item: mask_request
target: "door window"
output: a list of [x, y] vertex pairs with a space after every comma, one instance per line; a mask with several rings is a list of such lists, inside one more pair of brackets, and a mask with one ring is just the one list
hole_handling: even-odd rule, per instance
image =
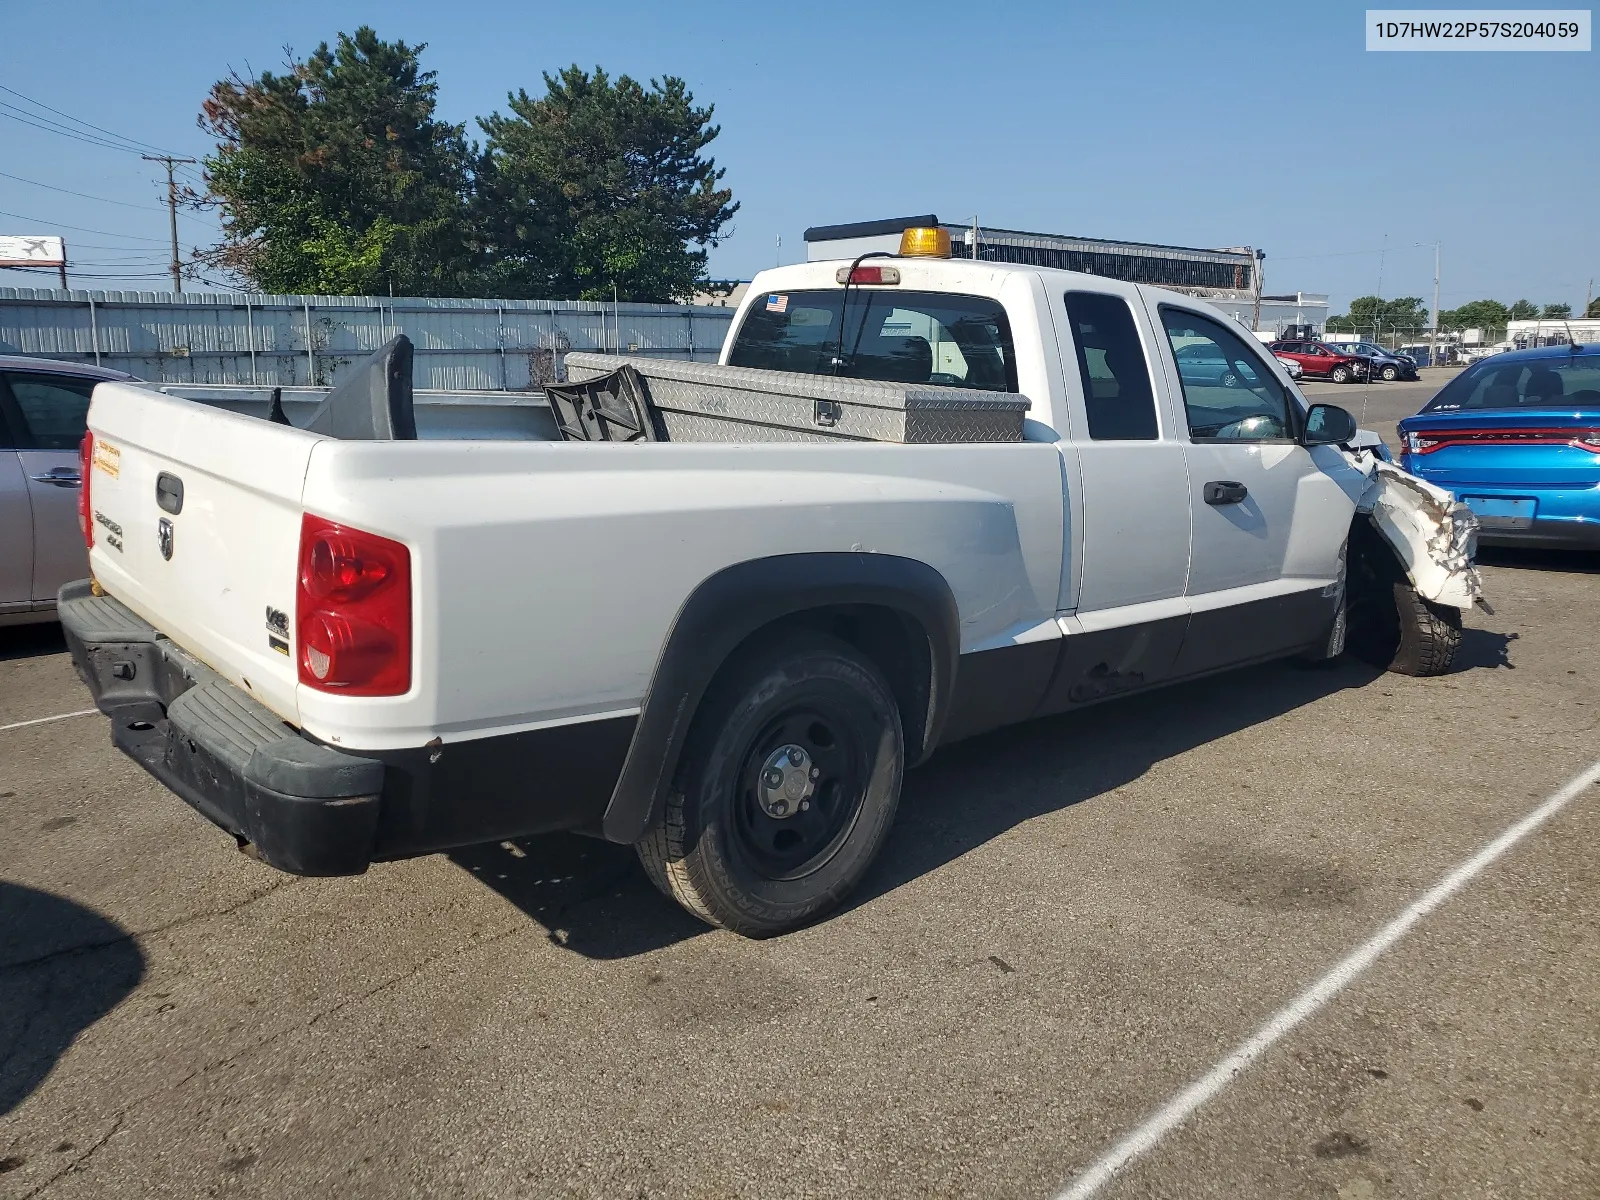
[[1128, 303], [1118, 297], [1090, 292], [1067, 292], [1065, 298], [1082, 383], [1090, 439], [1099, 440], [1156, 440], [1157, 428], [1154, 398], [1145, 357]]
[[90, 398], [96, 380], [12, 372], [6, 377], [25, 436], [31, 439], [32, 448], [50, 450], [69, 450], [77, 448], [84, 435]]
[[1288, 396], [1272, 374], [1241, 338], [1219, 322], [1185, 310], [1161, 306], [1162, 319], [1177, 365], [1192, 440], [1211, 442], [1286, 441], [1294, 436]]

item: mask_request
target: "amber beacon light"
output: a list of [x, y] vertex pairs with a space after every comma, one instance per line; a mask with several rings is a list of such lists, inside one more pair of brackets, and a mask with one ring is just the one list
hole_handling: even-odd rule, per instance
[[902, 257], [940, 257], [947, 258], [951, 256], [951, 240], [948, 230], [936, 227], [914, 227], [903, 230], [899, 252]]

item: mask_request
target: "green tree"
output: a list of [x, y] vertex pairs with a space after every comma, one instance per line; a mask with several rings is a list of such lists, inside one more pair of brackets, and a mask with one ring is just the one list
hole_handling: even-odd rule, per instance
[[1374, 296], [1363, 296], [1352, 300], [1347, 314], [1330, 318], [1325, 327], [1332, 332], [1362, 333], [1372, 337], [1389, 332], [1400, 333], [1417, 333], [1430, 327], [1428, 311], [1419, 297], [1405, 297], [1389, 300]]
[[1539, 308], [1531, 302], [1525, 299], [1519, 299], [1511, 305], [1509, 312], [1510, 320], [1523, 320], [1536, 318], [1539, 314]]
[[683, 80], [669, 76], [646, 87], [623, 74], [613, 82], [599, 67], [591, 74], [574, 65], [555, 76], [544, 74], [546, 94], [536, 100], [521, 90], [509, 96], [510, 115], [494, 114], [479, 121], [487, 140], [479, 177], [479, 209], [494, 260], [486, 280], [494, 293], [608, 300], [613, 296], [636, 301], [685, 300], [704, 277], [708, 246], [715, 246], [738, 207], [721, 181], [725, 173], [703, 151], [721, 132], [711, 121], [714, 106], [697, 107]]
[[339, 34], [335, 48], [322, 43], [304, 62], [290, 58], [286, 75], [267, 72], [247, 81], [236, 74], [216, 83], [204, 104], [199, 124], [218, 139], [217, 151], [205, 160], [208, 195], [196, 201], [221, 208], [223, 242], [195, 255], [202, 263], [265, 291], [352, 294], [458, 295], [471, 288], [479, 259], [470, 225], [473, 158], [461, 127], [435, 119], [436, 77], [419, 66], [424, 46], [385, 41], [365, 25], [351, 35]]
[[1484, 299], [1470, 302], [1452, 310], [1443, 310], [1440, 314], [1440, 328], [1457, 331], [1474, 328], [1490, 331], [1503, 331], [1512, 311], [1498, 301]]
[[1568, 303], [1556, 303], [1554, 304], [1546, 304], [1540, 314], [1541, 318], [1554, 319], [1563, 319], [1572, 317], [1572, 306]]
[[1600, 318], [1600, 298], [1590, 301], [1586, 308], [1584, 316], [1587, 318]]

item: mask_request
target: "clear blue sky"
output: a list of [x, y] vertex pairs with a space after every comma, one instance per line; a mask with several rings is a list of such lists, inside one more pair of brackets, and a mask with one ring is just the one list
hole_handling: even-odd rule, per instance
[[[716, 112], [724, 133], [712, 147], [741, 206], [732, 236], [711, 255], [712, 275], [743, 278], [772, 263], [780, 234], [785, 262], [801, 257], [807, 225], [926, 212], [1013, 228], [1203, 246], [1252, 244], [1268, 251], [1267, 291], [1330, 291], [1336, 309], [1378, 287], [1381, 246], [1383, 294], [1432, 297], [1432, 253], [1412, 244], [1443, 242], [1443, 307], [1482, 297], [1582, 304], [1589, 276], [1600, 276], [1600, 155], [1591, 126], [1600, 101], [1600, 65], [1594, 53], [1366, 53], [1363, 6], [1259, 4], [760, 4], [307, 2], [76, 4], [63, 0], [0, 48], [0, 84], [115, 133], [200, 158], [209, 148], [194, 119], [210, 84], [230, 69], [261, 71], [367, 21], [386, 37], [428, 43], [424, 62], [438, 73], [442, 116], [462, 122], [504, 106], [508, 89], [541, 90], [540, 71], [576, 62], [642, 78], [676, 73]], [[160, 272], [167, 229], [154, 165], [0, 118], [0, 171], [123, 203], [81, 199], [0, 177], [3, 233], [63, 232], [84, 274]], [[182, 220], [184, 247], [211, 239], [206, 220]], [[94, 286], [164, 288], [157, 279], [93, 281]], [[5, 271], [0, 282], [26, 285], [28, 276]]]

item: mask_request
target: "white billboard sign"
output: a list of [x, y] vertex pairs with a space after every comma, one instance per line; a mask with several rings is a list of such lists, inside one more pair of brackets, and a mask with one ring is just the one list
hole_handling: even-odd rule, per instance
[[64, 241], [60, 236], [12, 236], [0, 235], [0, 266], [32, 267], [57, 267], [65, 265], [66, 259]]

